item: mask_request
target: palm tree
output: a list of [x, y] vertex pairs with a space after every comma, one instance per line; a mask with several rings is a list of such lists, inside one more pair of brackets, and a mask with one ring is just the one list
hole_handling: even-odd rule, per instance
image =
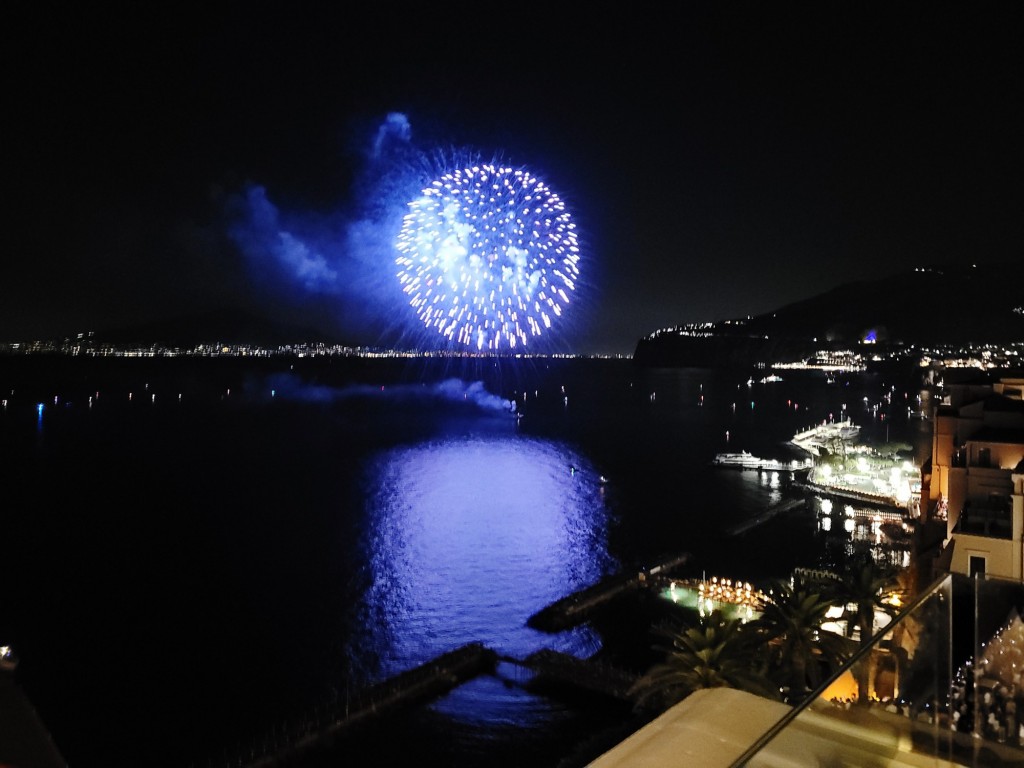
[[776, 581], [770, 590], [762, 614], [754, 623], [765, 644], [764, 653], [765, 673], [776, 676], [781, 687], [789, 691], [787, 700], [798, 701], [823, 681], [825, 674], [835, 671], [851, 651], [850, 643], [840, 635], [822, 628], [832, 603], [823, 590], [813, 588], [801, 582]]
[[694, 627], [655, 626], [653, 632], [667, 639], [670, 645], [655, 645], [654, 649], [665, 653], [664, 660], [651, 667], [633, 686], [630, 692], [637, 708], [663, 709], [682, 700], [695, 690], [717, 687], [737, 688], [771, 698], [778, 698], [778, 690], [770, 680], [755, 670], [756, 639], [739, 618], [727, 618], [722, 612], [715, 610]]

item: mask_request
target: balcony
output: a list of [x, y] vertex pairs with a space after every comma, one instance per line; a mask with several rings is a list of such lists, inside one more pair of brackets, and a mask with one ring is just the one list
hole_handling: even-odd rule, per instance
[[954, 528], [954, 533], [988, 537], [1008, 540], [1012, 538], [1012, 507], [1008, 497], [992, 500], [983, 505], [967, 502], [963, 508]]

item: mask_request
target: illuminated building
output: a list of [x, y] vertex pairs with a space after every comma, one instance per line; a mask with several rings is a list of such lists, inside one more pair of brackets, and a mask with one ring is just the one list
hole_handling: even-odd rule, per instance
[[1018, 580], [1024, 579], [1024, 393], [1024, 378], [1003, 378], [991, 385], [954, 384], [935, 412], [928, 500], [931, 518], [946, 519], [947, 535], [938, 563], [940, 569], [968, 575], [979, 573]]

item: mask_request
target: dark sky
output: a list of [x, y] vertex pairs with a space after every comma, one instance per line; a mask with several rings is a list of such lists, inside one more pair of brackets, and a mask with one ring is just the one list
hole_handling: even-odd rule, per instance
[[[550, 4], [378, 4], [358, 11], [352, 3], [80, 4], [71, 10], [39, 2], [4, 11], [2, 161], [4, 253], [0, 292], [0, 341], [24, 340], [192, 313], [220, 306], [245, 307], [299, 324], [316, 323], [354, 343], [384, 342], [401, 305], [384, 301], [393, 255], [353, 245], [383, 189], [367, 153], [388, 113], [404, 114], [417, 149], [466, 147], [528, 167], [568, 202], [584, 244], [575, 303], [552, 337], [564, 351], [630, 353], [638, 338], [660, 327], [762, 313], [852, 280], [945, 261], [1022, 262], [1024, 161], [1024, 5], [1016, 3], [650, 3], [576, 4], [573, 12]], [[259, 189], [268, 232], [289, 231], [320, 256], [336, 284], [330, 292], [284, 276], [250, 254], [231, 233], [239, 199]]]

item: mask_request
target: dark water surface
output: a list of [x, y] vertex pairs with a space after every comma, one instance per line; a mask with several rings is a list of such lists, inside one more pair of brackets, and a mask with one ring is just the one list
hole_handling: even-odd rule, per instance
[[[761, 383], [757, 373], [636, 369], [626, 360], [137, 360], [97, 361], [19, 357], [0, 360], [0, 462], [4, 491], [0, 520], [0, 640], [18, 649], [20, 680], [71, 766], [214, 766], [303, 713], [466, 643], [479, 642], [514, 660], [546, 647], [583, 657], [600, 652], [608, 637], [591, 625], [551, 635], [526, 627], [528, 616], [571, 591], [670, 553], [691, 552], [691, 571], [757, 581], [840, 557], [852, 535], [837, 524], [826, 534], [811, 504], [733, 537], [728, 532], [789, 492], [778, 477], [708, 467], [715, 452], [745, 449], [764, 458], [804, 458], [787, 440], [802, 427], [850, 415], [869, 441], [902, 440], [926, 451], [929, 423], [906, 418], [920, 392], [913, 375], [858, 374], [827, 383], [821, 372], [793, 372], [780, 382]], [[427, 706], [380, 724], [341, 748], [329, 764], [388, 765], [431, 757], [444, 766], [550, 766], [627, 717], [620, 704], [529, 694], [521, 667], [507, 662]]]

